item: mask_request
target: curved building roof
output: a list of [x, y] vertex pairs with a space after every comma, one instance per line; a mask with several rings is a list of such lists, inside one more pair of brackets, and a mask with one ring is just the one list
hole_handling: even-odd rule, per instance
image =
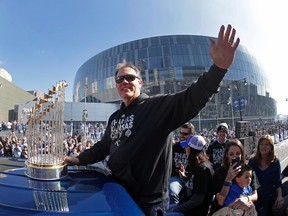
[[[125, 43], [106, 50], [96, 55], [85, 62], [78, 70], [75, 77], [73, 89], [73, 98], [75, 102], [83, 101], [86, 95], [86, 102], [116, 102], [121, 100], [118, 95], [115, 87], [114, 78], [115, 66], [124, 59], [129, 62], [133, 63], [141, 69], [141, 75], [145, 85], [142, 90], [151, 95], [159, 93], [173, 93], [186, 88], [189, 84], [197, 79], [201, 74], [209, 69], [212, 63], [210, 55], [210, 37], [205, 36], [187, 35], [167, 35], [141, 39]], [[216, 106], [227, 105], [230, 97], [231, 100], [237, 96], [245, 96], [245, 108], [241, 111], [250, 116], [272, 116], [276, 114], [276, 102], [270, 96], [270, 83], [266, 76], [264, 70], [258, 62], [255, 56], [250, 53], [246, 47], [240, 44], [236, 52], [234, 61], [223, 81], [223, 86], [215, 100], [210, 102]], [[224, 117], [229, 115], [224, 113], [229, 111], [225, 108], [221, 108], [221, 114], [217, 106], [217, 116]], [[267, 104], [260, 110], [260, 103]], [[231, 96], [231, 91], [227, 91], [228, 87], [233, 87]], [[242, 81], [250, 84], [246, 87]], [[255, 111], [248, 111], [248, 106]], [[262, 96], [265, 99], [259, 101]], [[268, 104], [266, 100], [271, 100]]]

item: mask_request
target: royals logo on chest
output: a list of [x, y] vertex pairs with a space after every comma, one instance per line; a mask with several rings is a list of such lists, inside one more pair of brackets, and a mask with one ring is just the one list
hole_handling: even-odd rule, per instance
[[120, 118], [118, 118], [114, 119], [111, 123], [111, 138], [115, 145], [118, 146], [120, 145], [122, 135], [123, 136], [128, 137], [132, 134], [132, 130], [134, 125], [134, 114], [130, 115], [128, 115], [122, 114]]

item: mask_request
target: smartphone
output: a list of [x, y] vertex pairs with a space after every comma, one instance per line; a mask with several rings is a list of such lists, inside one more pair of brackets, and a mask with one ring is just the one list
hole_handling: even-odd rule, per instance
[[236, 163], [237, 163], [237, 167], [238, 166], [241, 164], [240, 161], [240, 157], [234, 157], [236, 158], [232, 158], [232, 165]]

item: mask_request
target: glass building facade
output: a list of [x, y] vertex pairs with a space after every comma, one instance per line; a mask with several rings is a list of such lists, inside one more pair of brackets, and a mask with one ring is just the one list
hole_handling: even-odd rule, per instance
[[[210, 55], [210, 37], [205, 36], [185, 35], [171, 35], [169, 36], [161, 36], [141, 39], [119, 45], [106, 50], [96, 55], [84, 63], [79, 69], [76, 74], [73, 89], [73, 98], [74, 102], [91, 102], [118, 103], [122, 100], [118, 95], [115, 86], [114, 76], [116, 65], [124, 59], [129, 62], [133, 63], [140, 68], [142, 78], [144, 82], [142, 91], [150, 95], [165, 93], [171, 94], [185, 89], [204, 72], [209, 70], [212, 63]], [[270, 84], [264, 70], [247, 48], [240, 44], [237, 50], [233, 65], [230, 68], [222, 83], [219, 91], [206, 106], [197, 117], [192, 120], [194, 122], [201, 121], [202, 124], [210, 125], [224, 121], [232, 123], [239, 120], [263, 120], [274, 119], [276, 115], [276, 102], [271, 96]]]

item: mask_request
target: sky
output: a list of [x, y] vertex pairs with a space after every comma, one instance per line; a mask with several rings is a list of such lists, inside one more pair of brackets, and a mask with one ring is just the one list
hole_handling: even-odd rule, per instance
[[286, 0], [159, 0], [27, 0], [0, 0], [0, 67], [8, 71], [14, 84], [25, 90], [38, 90], [46, 92], [59, 81], [66, 80], [68, 84], [66, 92], [66, 101], [72, 101], [72, 92], [75, 76], [79, 68], [89, 59], [99, 53], [114, 46], [131, 41], [148, 37], [178, 34], [201, 35], [217, 37], [220, 26], [230, 24], [235, 28], [242, 44], [256, 57], [265, 70], [272, 85], [271, 96], [277, 100], [279, 114], [288, 114], [288, 94], [287, 75], [285, 71], [288, 46], [286, 37], [288, 15]]

